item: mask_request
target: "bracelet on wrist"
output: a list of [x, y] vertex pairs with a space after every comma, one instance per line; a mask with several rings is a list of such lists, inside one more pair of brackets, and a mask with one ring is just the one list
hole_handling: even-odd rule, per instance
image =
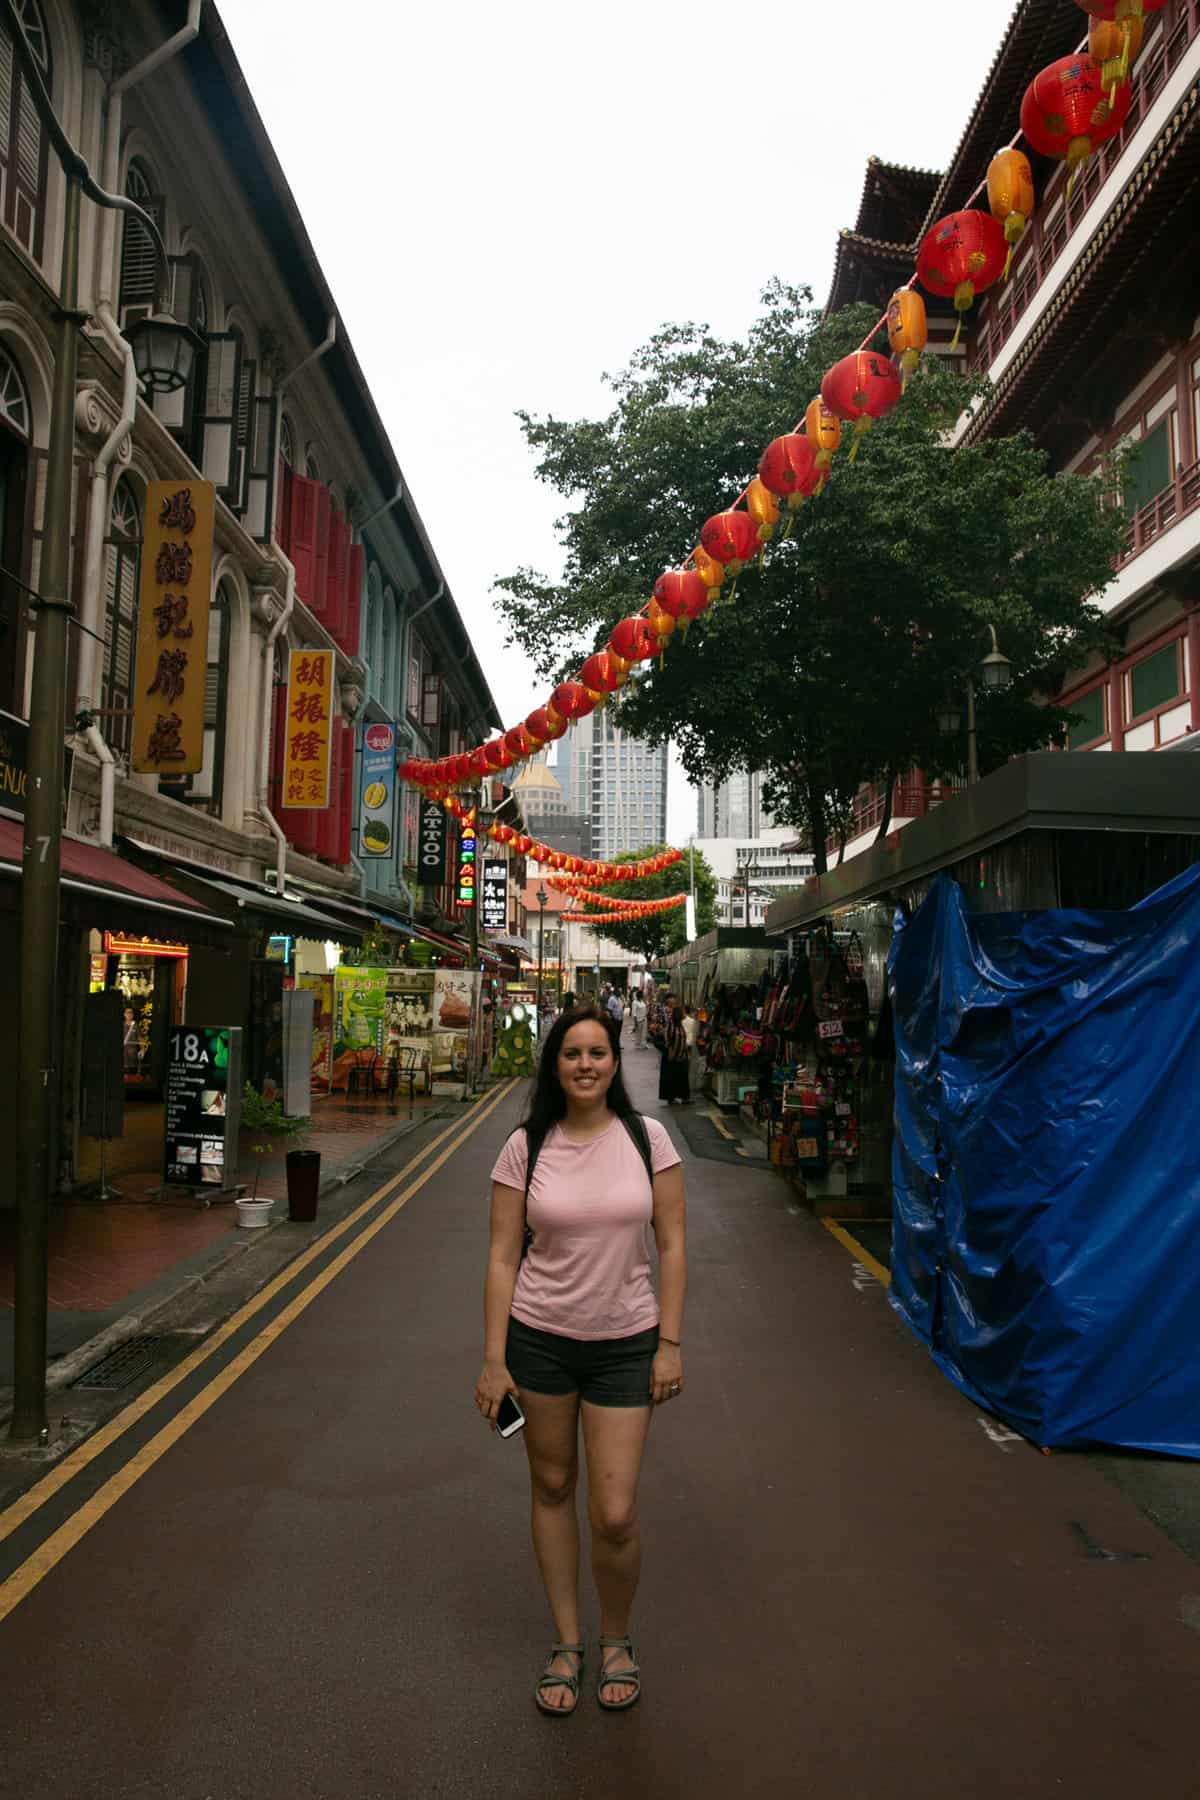
[[659, 1342], [667, 1344], [672, 1347], [681, 1348], [681, 1341], [671, 1339], [660, 1333]]

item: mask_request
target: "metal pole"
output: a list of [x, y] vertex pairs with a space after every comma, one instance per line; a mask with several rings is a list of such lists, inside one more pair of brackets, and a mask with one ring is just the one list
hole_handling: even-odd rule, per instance
[[542, 1016], [543, 994], [544, 940], [544, 919], [546, 899], [543, 892], [539, 890], [539, 936], [538, 959], [537, 996], [537, 1014], [540, 1032]]
[[966, 682], [967, 714], [967, 776], [968, 786], [978, 782], [979, 774], [976, 717], [976, 696], [974, 678], [968, 675]]
[[55, 1089], [55, 1050], [64, 759], [75, 387], [77, 362], [80, 177], [78, 170], [67, 169], [58, 341], [54, 367], [41, 560], [36, 598], [21, 902], [21, 970], [17, 1105], [18, 1168], [14, 1340], [14, 1404], [9, 1436], [13, 1442], [43, 1441], [47, 1434], [46, 1395], [48, 1286], [49, 1120]]

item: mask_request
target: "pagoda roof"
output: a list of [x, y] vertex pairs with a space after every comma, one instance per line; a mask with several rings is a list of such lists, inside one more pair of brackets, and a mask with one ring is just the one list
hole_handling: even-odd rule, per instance
[[825, 310], [828, 314], [859, 301], [866, 301], [879, 306], [882, 313], [891, 294], [911, 276], [915, 261], [915, 246], [911, 243], [881, 241], [857, 231], [843, 230], [838, 238], [833, 279]]
[[910, 243], [916, 239], [942, 178], [940, 171], [920, 169], [886, 162], [873, 155], [868, 160], [855, 230], [867, 237], [884, 242]]

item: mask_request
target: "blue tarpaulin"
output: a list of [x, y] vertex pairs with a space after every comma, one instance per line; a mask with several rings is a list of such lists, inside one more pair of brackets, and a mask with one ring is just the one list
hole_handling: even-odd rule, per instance
[[971, 915], [958, 885], [943, 875], [892, 945], [889, 968], [897, 1047], [892, 1304], [963, 1391], [1040, 1446], [1105, 1444], [1200, 1457], [1200, 873], [1199, 864], [1128, 912], [1051, 911]]

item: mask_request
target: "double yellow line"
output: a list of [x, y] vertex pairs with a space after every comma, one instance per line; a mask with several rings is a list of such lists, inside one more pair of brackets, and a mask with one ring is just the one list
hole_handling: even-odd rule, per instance
[[271, 1281], [184, 1360], [131, 1403], [0, 1514], [0, 1540], [6, 1538], [208, 1360], [298, 1276], [410, 1176], [442, 1144], [446, 1147], [298, 1294], [189, 1402], [113, 1475], [0, 1586], [0, 1621], [7, 1617], [73, 1547], [212, 1405], [238, 1380], [451, 1157], [518, 1084], [514, 1079], [499, 1089], [462, 1129], [452, 1123], [347, 1216]]

